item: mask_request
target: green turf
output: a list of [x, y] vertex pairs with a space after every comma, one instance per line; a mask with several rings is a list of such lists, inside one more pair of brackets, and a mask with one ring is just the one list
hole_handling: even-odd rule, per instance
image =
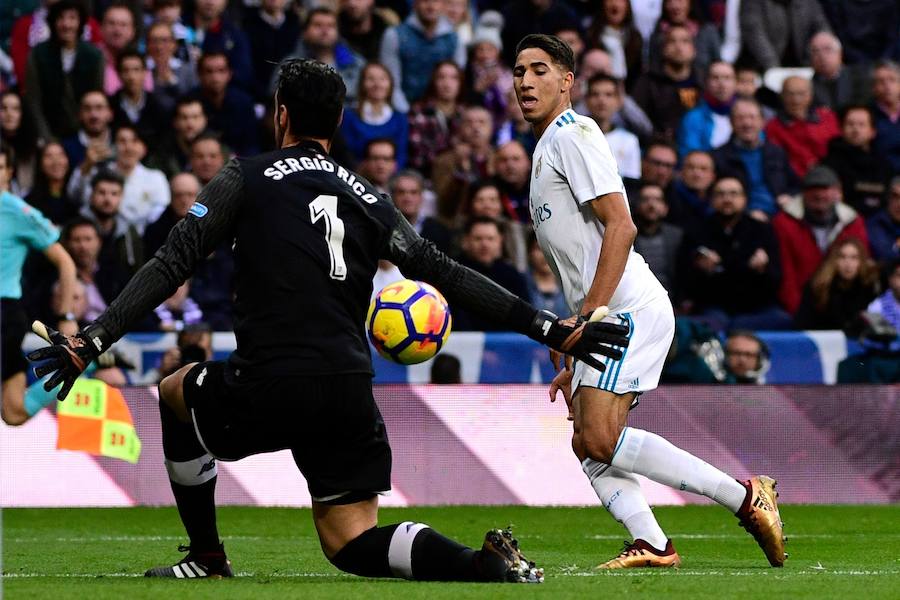
[[77, 598], [129, 600], [136, 598], [368, 598], [401, 597], [434, 600], [469, 597], [512, 598], [529, 597], [582, 598], [624, 593], [656, 598], [741, 597], [808, 598], [865, 596], [865, 600], [900, 596], [900, 506], [783, 506], [791, 557], [783, 569], [770, 569], [760, 550], [730, 515], [714, 505], [656, 509], [660, 522], [674, 540], [684, 562], [681, 570], [596, 572], [591, 567], [619, 550], [624, 531], [600, 508], [475, 507], [382, 509], [381, 523], [409, 520], [425, 521], [443, 533], [475, 545], [488, 527], [512, 524], [526, 554], [546, 569], [546, 584], [539, 586], [484, 584], [417, 583], [392, 580], [367, 580], [343, 575], [321, 556], [308, 509], [221, 508], [220, 527], [239, 578], [219, 581], [151, 581], [135, 576], [151, 566], [173, 562], [181, 557], [174, 549], [183, 540], [175, 509], [8, 509], [3, 511], [3, 590], [6, 598]]

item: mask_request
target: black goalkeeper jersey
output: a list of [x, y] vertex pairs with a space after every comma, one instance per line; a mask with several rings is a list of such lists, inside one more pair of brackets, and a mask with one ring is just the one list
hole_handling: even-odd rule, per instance
[[419, 237], [387, 196], [382, 196], [364, 179], [335, 163], [317, 143], [309, 141], [255, 157], [230, 161], [203, 189], [187, 216], [173, 228], [166, 242], [95, 322], [104, 329], [102, 347], [108, 347], [175, 291], [192, 273], [196, 265], [224, 241], [234, 243], [235, 271], [234, 326], [237, 346], [229, 360], [231, 369], [248, 375], [372, 373], [371, 358], [365, 331], [365, 318], [379, 258], [394, 262], [407, 277], [427, 281], [443, 292], [452, 307], [458, 305], [519, 333], [527, 333], [537, 310], [496, 284], [446, 257], [429, 242]]

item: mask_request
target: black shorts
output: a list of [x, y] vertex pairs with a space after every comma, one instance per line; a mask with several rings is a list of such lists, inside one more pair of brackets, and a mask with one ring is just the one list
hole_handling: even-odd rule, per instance
[[22, 352], [22, 341], [29, 330], [26, 313], [17, 299], [3, 298], [0, 302], [0, 338], [2, 338], [2, 346], [0, 350], [2, 354], [2, 375], [0, 375], [0, 381], [4, 381], [18, 373], [27, 371], [28, 363]]
[[372, 376], [367, 374], [280, 377], [247, 381], [235, 376], [222, 360], [199, 363], [189, 371], [183, 382], [185, 403], [192, 414], [199, 439], [209, 453], [223, 460], [237, 460], [250, 455], [286, 449], [291, 449], [296, 464], [306, 479], [312, 499], [320, 502], [341, 503], [360, 500], [390, 489], [391, 452], [383, 419], [372, 395]]

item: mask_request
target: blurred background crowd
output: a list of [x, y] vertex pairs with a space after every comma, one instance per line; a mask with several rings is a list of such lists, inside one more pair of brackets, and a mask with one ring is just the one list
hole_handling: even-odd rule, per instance
[[[900, 2], [891, 0], [168, 0], [4, 0], [0, 13], [0, 141], [8, 188], [61, 228], [61, 241], [74, 259], [80, 282], [77, 318], [88, 321], [98, 315], [185, 215], [200, 190], [230, 157], [272, 149], [272, 97], [279, 60], [307, 56], [333, 65], [348, 86], [347, 106], [332, 155], [389, 194], [408, 221], [437, 247], [536, 305], [568, 315], [560, 289], [531, 233], [529, 201], [531, 154], [536, 142], [515, 101], [511, 69], [516, 41], [530, 32], [556, 34], [572, 45], [577, 61], [574, 109], [597, 120], [616, 156], [639, 232], [635, 245], [670, 293], [678, 314], [709, 330], [856, 329], [863, 311], [900, 330]], [[137, 331], [176, 331], [204, 322], [217, 331], [231, 330], [231, 247], [223, 244]], [[54, 267], [36, 253], [23, 269], [23, 302], [30, 317], [54, 322]], [[494, 330], [497, 325], [454, 311], [454, 330]], [[394, 266], [382, 262], [374, 288], [399, 276]]]

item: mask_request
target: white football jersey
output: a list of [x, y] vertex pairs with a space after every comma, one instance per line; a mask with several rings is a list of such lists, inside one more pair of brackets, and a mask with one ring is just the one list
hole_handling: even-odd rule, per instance
[[[542, 134], [533, 155], [530, 194], [530, 208], [537, 239], [550, 265], [560, 282], [569, 307], [573, 314], [578, 314], [593, 282], [603, 241], [604, 227], [592, 210], [590, 202], [600, 196], [614, 192], [626, 193], [609, 146], [602, 132], [593, 120], [567, 109]], [[608, 305], [612, 314], [635, 311], [668, 294], [642, 257], [631, 249], [623, 275]]]

